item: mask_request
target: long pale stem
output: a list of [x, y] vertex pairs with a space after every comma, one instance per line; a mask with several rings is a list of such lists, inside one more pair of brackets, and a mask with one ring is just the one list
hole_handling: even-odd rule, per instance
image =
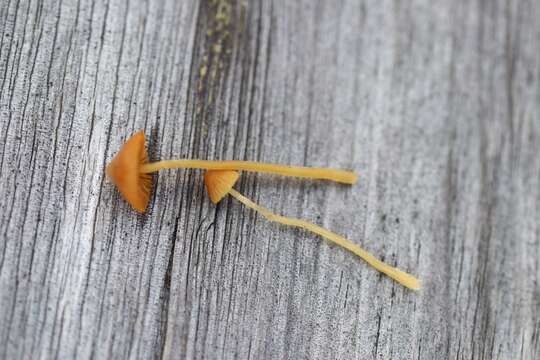
[[294, 177], [320, 179], [329, 180], [341, 183], [350, 184], [354, 184], [358, 178], [353, 172], [343, 170], [324, 168], [296, 167], [276, 164], [262, 163], [248, 161], [230, 160], [226, 161], [200, 160], [180, 159], [178, 160], [166, 160], [145, 164], [140, 167], [140, 173], [152, 173], [163, 169], [182, 168], [194, 168], [210, 170], [234, 170], [269, 173]]
[[272, 213], [271, 211], [253, 202], [232, 188], [228, 193], [246, 206], [260, 213], [266, 218], [271, 221], [277, 222], [285, 225], [297, 227], [305, 229], [319, 235], [340, 246], [352, 252], [360, 257], [377, 270], [387, 275], [408, 288], [415, 290], [420, 290], [420, 281], [413, 276], [398, 269], [388, 265], [374, 257], [374, 256], [359, 246], [344, 238], [319, 226], [300, 219], [286, 217]]

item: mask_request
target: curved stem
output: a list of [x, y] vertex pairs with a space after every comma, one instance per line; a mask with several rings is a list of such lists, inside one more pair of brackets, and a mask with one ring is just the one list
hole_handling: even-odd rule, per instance
[[360, 257], [377, 270], [387, 275], [408, 288], [415, 290], [420, 290], [420, 281], [413, 276], [398, 269], [388, 265], [376, 258], [371, 254], [349, 240], [338, 235], [319, 226], [300, 219], [290, 218], [275, 214], [269, 210], [253, 202], [232, 188], [228, 193], [246, 206], [260, 213], [266, 218], [271, 221], [277, 222], [285, 225], [297, 227], [305, 229], [319, 235], [340, 246], [352, 252]]
[[226, 161], [202, 160], [178, 159], [180, 160], [166, 160], [145, 164], [140, 167], [140, 173], [152, 173], [163, 169], [182, 168], [196, 168], [210, 170], [234, 170], [269, 173], [294, 177], [318, 179], [330, 180], [341, 183], [349, 184], [353, 184], [357, 181], [357, 177], [353, 172], [349, 171], [325, 168], [295, 167], [277, 164], [261, 163], [249, 161], [230, 160]]

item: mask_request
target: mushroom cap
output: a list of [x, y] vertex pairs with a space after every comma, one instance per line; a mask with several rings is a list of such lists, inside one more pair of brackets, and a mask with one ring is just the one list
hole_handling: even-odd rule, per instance
[[208, 170], [204, 176], [204, 180], [208, 194], [211, 200], [216, 205], [223, 197], [227, 195], [234, 185], [238, 179], [240, 175], [237, 171], [229, 170]]
[[129, 204], [137, 211], [143, 214], [149, 202], [152, 185], [152, 175], [140, 173], [140, 166], [148, 162], [147, 152], [145, 146], [145, 137], [143, 131], [139, 131], [126, 141], [120, 150], [106, 168], [106, 172], [109, 177]]

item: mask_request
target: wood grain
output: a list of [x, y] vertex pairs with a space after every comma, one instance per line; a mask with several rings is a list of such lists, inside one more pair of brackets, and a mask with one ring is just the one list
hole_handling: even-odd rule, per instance
[[[205, 359], [539, 359], [540, 350], [540, 3], [536, 1], [421, 1], [298, 1], [2, 0], [0, 12], [0, 359], [174, 358]], [[271, 224], [230, 198], [215, 206], [207, 199], [200, 171], [165, 171], [156, 176], [150, 210], [142, 217], [130, 209], [104, 175], [104, 167], [130, 135], [140, 129], [146, 130], [151, 159], [179, 158], [236, 159], [355, 169], [361, 180], [353, 187], [244, 173], [237, 190], [274, 211], [316, 222], [349, 238], [391, 264], [419, 276], [423, 290], [414, 294], [374, 271], [358, 258], [308, 233]]]

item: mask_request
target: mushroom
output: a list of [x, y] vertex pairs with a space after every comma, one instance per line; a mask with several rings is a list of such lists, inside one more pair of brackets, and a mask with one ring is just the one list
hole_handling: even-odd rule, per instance
[[346, 184], [354, 184], [358, 177], [351, 171], [323, 168], [297, 167], [275, 164], [263, 163], [248, 161], [230, 160], [224, 161], [187, 159], [165, 160], [149, 163], [145, 146], [145, 136], [143, 131], [139, 131], [128, 139], [106, 169], [107, 174], [131, 206], [140, 213], [144, 212], [149, 202], [152, 180], [149, 174], [163, 169], [182, 168], [194, 168], [210, 170], [238, 170], [276, 174], [295, 177], [329, 180]]
[[204, 174], [204, 180], [208, 194], [212, 202], [216, 204], [228, 194], [232, 196], [243, 204], [249, 208], [254, 210], [264, 216], [267, 220], [294, 227], [298, 227], [312, 232], [350, 251], [360, 257], [377, 270], [385, 274], [406, 287], [413, 290], [419, 290], [421, 286], [419, 280], [413, 276], [398, 269], [384, 263], [368, 252], [349, 240], [339, 235], [312, 223], [299, 219], [286, 217], [273, 213], [269, 210], [257, 204], [233, 189], [233, 187], [239, 177], [239, 173], [235, 171], [209, 170]]

